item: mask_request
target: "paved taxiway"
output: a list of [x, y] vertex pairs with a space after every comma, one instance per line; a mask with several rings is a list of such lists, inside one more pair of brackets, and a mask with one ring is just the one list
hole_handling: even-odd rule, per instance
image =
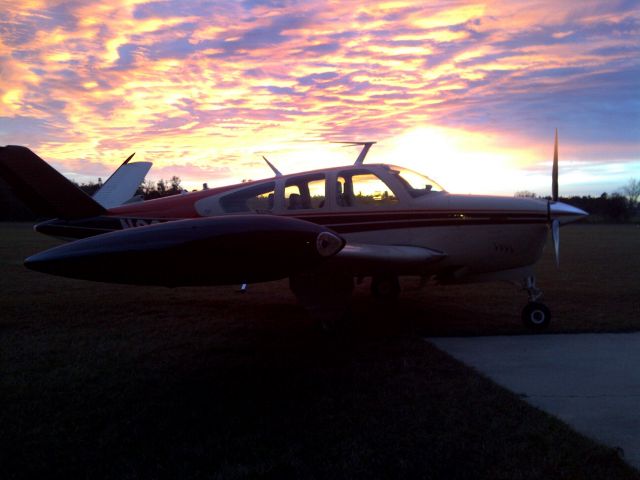
[[459, 338], [429, 338], [431, 342], [456, 358], [478, 370], [499, 384], [522, 396], [527, 402], [560, 418], [576, 430], [609, 446], [621, 448], [627, 461], [636, 468], [640, 468], [640, 333], [625, 334], [571, 334]]

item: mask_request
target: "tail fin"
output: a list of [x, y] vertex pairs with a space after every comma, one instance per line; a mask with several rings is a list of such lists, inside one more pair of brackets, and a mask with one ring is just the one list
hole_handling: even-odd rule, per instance
[[106, 208], [111, 208], [119, 206], [130, 200], [134, 196], [139, 185], [143, 182], [146, 175], [152, 166], [152, 162], [139, 162], [129, 163], [125, 162], [112, 174], [97, 192], [93, 195], [93, 199]]
[[105, 209], [71, 182], [26, 147], [9, 145], [5, 147], [0, 147], [0, 175], [10, 186], [16, 195], [38, 216], [68, 219], [96, 216], [104, 213]]

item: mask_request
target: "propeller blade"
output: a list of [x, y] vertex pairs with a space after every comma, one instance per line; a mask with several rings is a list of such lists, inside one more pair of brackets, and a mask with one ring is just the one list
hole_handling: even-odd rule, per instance
[[553, 219], [551, 226], [551, 232], [554, 245], [555, 257], [557, 267], [559, 267], [559, 263], [560, 259], [559, 257], [560, 253], [560, 223], [558, 219]]
[[555, 133], [554, 152], [552, 174], [552, 199], [555, 203], [558, 199], [559, 194], [558, 189], [558, 131], [556, 127]]

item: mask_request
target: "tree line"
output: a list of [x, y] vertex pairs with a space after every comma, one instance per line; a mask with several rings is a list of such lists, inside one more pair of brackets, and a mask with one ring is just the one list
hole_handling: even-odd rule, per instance
[[[640, 222], [639, 200], [640, 198], [640, 179], [630, 179], [619, 191], [611, 194], [604, 192], [599, 196], [594, 197], [590, 196], [582, 196], [560, 197], [559, 201], [566, 203], [579, 208], [589, 213], [589, 216], [580, 221], [587, 223], [617, 223]], [[537, 197], [535, 193], [528, 191], [520, 191], [515, 193], [515, 197], [542, 198], [548, 199], [551, 197]]]
[[[138, 188], [134, 196], [135, 200], [147, 200], [169, 196], [179, 194], [185, 192], [181, 185], [181, 179], [177, 176], [172, 176], [169, 180], [161, 179], [157, 181], [145, 180]], [[99, 177], [98, 182], [79, 183], [72, 181], [75, 185], [90, 196], [93, 195], [104, 185]]]

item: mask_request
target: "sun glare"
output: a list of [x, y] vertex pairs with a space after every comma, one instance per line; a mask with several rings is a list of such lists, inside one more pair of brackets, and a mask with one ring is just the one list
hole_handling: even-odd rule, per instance
[[491, 135], [458, 129], [441, 127], [420, 127], [412, 130], [390, 140], [384, 150], [385, 161], [394, 164], [402, 165], [427, 175], [439, 183], [447, 190], [454, 193], [496, 193], [513, 194], [515, 185], [522, 183], [524, 175], [518, 170], [534, 161], [531, 154], [508, 144], [506, 137], [503, 144], [499, 143], [500, 139]]

